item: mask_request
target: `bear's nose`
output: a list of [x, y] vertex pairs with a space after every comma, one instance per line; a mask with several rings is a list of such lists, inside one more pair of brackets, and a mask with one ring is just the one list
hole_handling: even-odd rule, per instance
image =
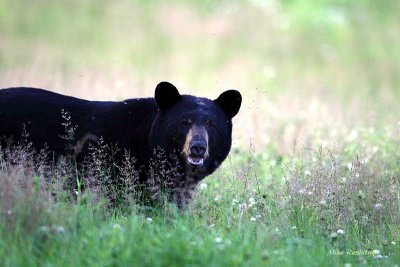
[[199, 158], [203, 158], [205, 153], [207, 149], [207, 144], [203, 141], [192, 141], [190, 145], [190, 150], [192, 158], [193, 157]]

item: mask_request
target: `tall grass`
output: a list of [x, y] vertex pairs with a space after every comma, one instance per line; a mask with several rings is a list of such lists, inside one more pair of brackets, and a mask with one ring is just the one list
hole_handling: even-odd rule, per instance
[[[398, 255], [400, 213], [398, 153], [391, 153], [398, 150], [398, 140], [388, 139], [383, 147], [371, 142], [366, 146], [356, 142], [331, 150], [326, 149], [305, 150], [303, 155], [287, 156], [277, 160], [275, 152], [259, 154], [253, 152], [235, 151], [216, 174], [202, 182], [198, 187], [193, 201], [188, 210], [178, 212], [172, 203], [159, 209], [141, 204], [134, 192], [120, 190], [118, 194], [125, 194], [127, 200], [118, 206], [111, 205], [114, 201], [101, 179], [108, 177], [107, 157], [96, 157], [98, 164], [86, 166], [86, 172], [93, 175], [91, 179], [102, 184], [85, 184], [85, 191], [73, 192], [65, 187], [74, 171], [65, 170], [65, 165], [55, 164], [23, 142], [0, 149], [0, 184], [1, 239], [0, 258], [3, 266], [17, 266], [49, 264], [59, 266], [93, 265], [174, 266], [181, 265], [214, 266], [259, 266], [281, 264], [288, 266], [309, 266], [311, 262], [319, 266], [342, 266], [346, 263], [357, 265], [377, 264], [391, 266], [400, 260]], [[357, 153], [352, 152], [353, 145], [358, 145]], [[374, 149], [368, 150], [369, 145], [376, 145]], [[135, 175], [129, 182], [136, 181]]]

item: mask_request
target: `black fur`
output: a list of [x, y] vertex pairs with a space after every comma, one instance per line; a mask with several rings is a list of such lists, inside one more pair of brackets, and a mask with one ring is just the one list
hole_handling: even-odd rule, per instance
[[[59, 137], [65, 132], [62, 123], [61, 110], [66, 110], [71, 117], [73, 125], [77, 125], [75, 139], [79, 140], [88, 134], [92, 136], [103, 137], [105, 143], [116, 144], [122, 150], [126, 149], [136, 158], [138, 167], [148, 170], [149, 162], [154, 149], [161, 148], [167, 157], [175, 157], [180, 164], [179, 173], [186, 191], [193, 189], [197, 183], [216, 169], [228, 155], [231, 146], [232, 124], [231, 119], [238, 113], [241, 103], [241, 97], [239, 92], [232, 90], [227, 91], [214, 101], [189, 95], [180, 95], [175, 86], [167, 82], [160, 82], [155, 91], [155, 98], [141, 98], [115, 102], [89, 101], [34, 88], [12, 88], [0, 90], [0, 136], [2, 140], [12, 137], [16, 140], [20, 138], [23, 124], [29, 134], [35, 148], [40, 149], [46, 144], [57, 155], [65, 155], [65, 141]], [[202, 166], [194, 167], [188, 166], [181, 152], [189, 129], [188, 120], [192, 123], [205, 126], [209, 136], [209, 156]], [[142, 183], [147, 181], [149, 173], [145, 171], [141, 176]], [[191, 196], [183, 196], [189, 200]]]

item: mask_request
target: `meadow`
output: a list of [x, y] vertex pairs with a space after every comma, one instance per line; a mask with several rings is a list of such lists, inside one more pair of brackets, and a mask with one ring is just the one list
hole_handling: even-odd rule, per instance
[[[157, 208], [140, 205], [130, 190], [115, 193], [124, 201], [116, 207], [111, 206], [105, 189], [101, 186], [71, 192], [64, 187], [66, 180], [81, 177], [72, 163], [54, 161], [44, 152], [32, 151], [28, 136], [12, 146], [0, 148], [0, 266], [400, 266], [400, 110], [399, 106], [400, 40], [400, 2], [393, 0], [380, 1], [300, 0], [265, 1], [259, 0], [227, 1], [171, 1], [145, 0], [99, 1], [0, 0], [0, 88], [19, 86], [39, 87], [87, 99], [110, 100], [152, 96], [157, 82], [164, 80], [172, 81], [183, 93], [216, 98], [224, 89], [235, 88], [243, 94], [242, 109], [234, 120], [234, 143], [229, 157], [215, 173], [199, 184], [193, 202], [185, 212], [167, 204]], [[110, 178], [101, 152], [87, 176], [91, 179]]]

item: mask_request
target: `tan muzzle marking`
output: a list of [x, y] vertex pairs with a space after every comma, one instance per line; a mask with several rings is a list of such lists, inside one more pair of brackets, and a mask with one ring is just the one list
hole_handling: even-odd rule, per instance
[[206, 143], [206, 151], [204, 155], [204, 159], [208, 157], [209, 156], [209, 152], [208, 141], [209, 141], [208, 137], [208, 133], [205, 127], [204, 126], [192, 125], [186, 136], [185, 142], [184, 145], [182, 152], [183, 153], [187, 156], [191, 155], [190, 148], [190, 144], [192, 140], [197, 138], [200, 137], [199, 140], [204, 140]]

